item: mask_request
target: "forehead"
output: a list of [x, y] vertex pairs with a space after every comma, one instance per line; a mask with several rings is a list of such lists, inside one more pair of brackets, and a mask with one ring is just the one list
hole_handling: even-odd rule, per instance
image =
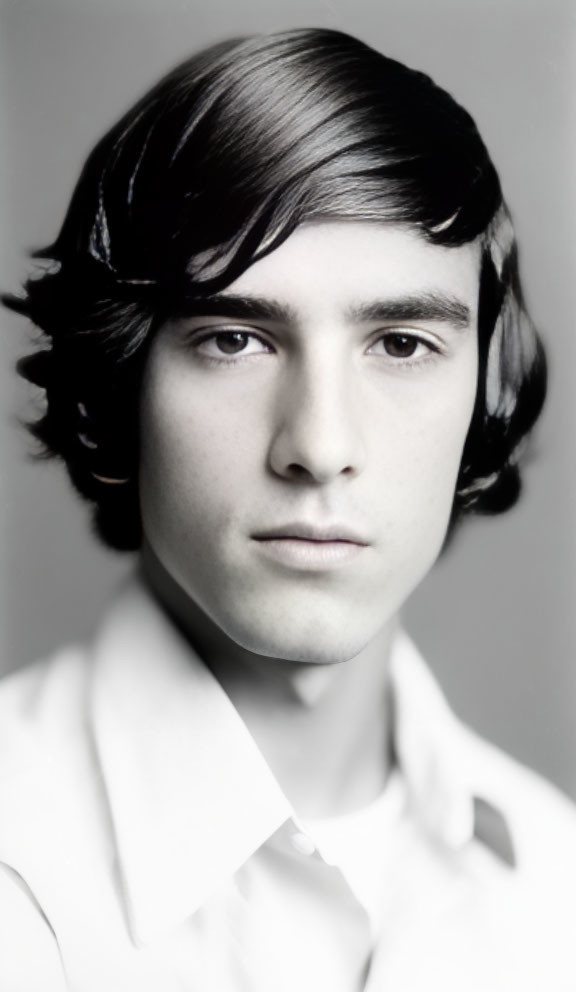
[[458, 299], [475, 312], [479, 288], [480, 248], [477, 242], [450, 248], [429, 243], [417, 232], [408, 226], [367, 221], [341, 220], [327, 218], [302, 224], [275, 250], [252, 265], [222, 293], [268, 295], [303, 311], [325, 309], [352, 309], [373, 300], [420, 294], [442, 294]]

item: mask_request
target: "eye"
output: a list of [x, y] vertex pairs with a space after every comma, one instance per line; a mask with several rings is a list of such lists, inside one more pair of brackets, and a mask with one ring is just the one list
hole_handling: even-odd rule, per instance
[[378, 354], [383, 352], [391, 358], [404, 359], [423, 357], [427, 354], [439, 351], [432, 343], [409, 333], [397, 331], [390, 331], [380, 337], [369, 349], [370, 353]]
[[224, 360], [238, 356], [247, 356], [271, 351], [270, 346], [255, 334], [246, 331], [234, 330], [212, 332], [196, 338], [191, 342], [194, 349], [202, 355], [217, 360]]

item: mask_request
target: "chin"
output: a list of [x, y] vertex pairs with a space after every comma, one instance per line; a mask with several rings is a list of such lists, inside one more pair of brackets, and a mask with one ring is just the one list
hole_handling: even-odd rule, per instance
[[260, 616], [257, 622], [231, 622], [223, 624], [222, 628], [229, 638], [245, 650], [261, 656], [312, 665], [336, 665], [356, 657], [374, 638], [382, 628], [382, 621], [373, 630], [365, 625], [360, 629], [354, 630], [349, 623], [322, 620], [317, 617], [273, 619], [270, 623], [266, 623], [266, 618]]

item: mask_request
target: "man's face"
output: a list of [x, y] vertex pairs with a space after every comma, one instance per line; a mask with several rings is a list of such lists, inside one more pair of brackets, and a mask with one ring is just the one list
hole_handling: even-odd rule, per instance
[[322, 663], [352, 658], [376, 637], [428, 571], [441, 549], [450, 515], [461, 456], [475, 400], [477, 373], [476, 319], [480, 261], [476, 244], [448, 249], [425, 242], [407, 227], [367, 222], [326, 220], [302, 225], [278, 249], [249, 268], [201, 315], [170, 321], [160, 331], [152, 347], [144, 379], [141, 410], [141, 503], [145, 537], [163, 566], [208, 617], [235, 643], [264, 656]]

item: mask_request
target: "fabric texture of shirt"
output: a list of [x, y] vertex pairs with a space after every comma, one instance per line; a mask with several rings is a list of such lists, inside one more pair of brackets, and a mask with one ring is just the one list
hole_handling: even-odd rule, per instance
[[558, 791], [464, 727], [453, 714], [412, 642], [403, 633], [396, 638], [391, 661], [396, 767], [385, 792], [371, 807], [332, 821], [300, 821], [227, 695], [142, 585], [133, 579], [120, 595], [88, 647], [72, 647], [5, 679], [0, 690], [0, 989], [4, 992], [373, 992], [515, 992], [576, 992], [576, 816], [571, 805]]

